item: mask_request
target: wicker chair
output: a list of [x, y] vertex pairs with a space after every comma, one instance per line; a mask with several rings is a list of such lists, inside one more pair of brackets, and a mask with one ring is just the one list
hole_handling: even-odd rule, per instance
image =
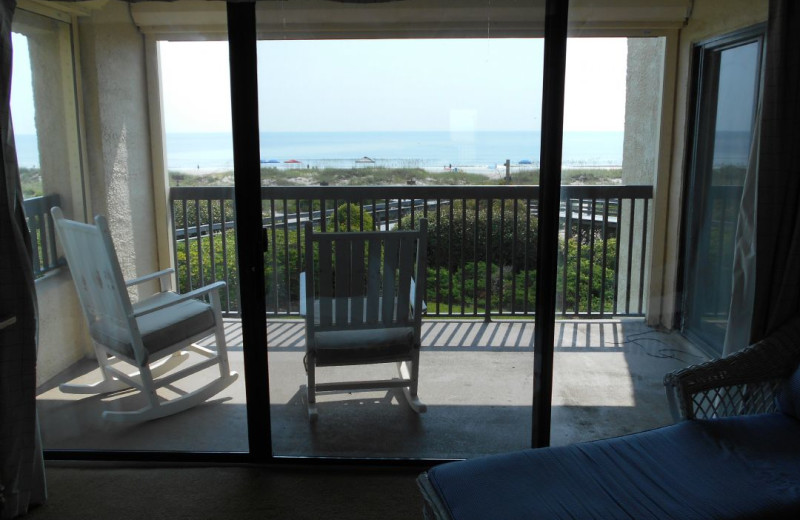
[[767, 338], [731, 355], [676, 371], [666, 375], [664, 381], [671, 412], [675, 420], [705, 419], [774, 412], [778, 410], [776, 398], [784, 380], [791, 375], [800, 362], [800, 315], [787, 322]]

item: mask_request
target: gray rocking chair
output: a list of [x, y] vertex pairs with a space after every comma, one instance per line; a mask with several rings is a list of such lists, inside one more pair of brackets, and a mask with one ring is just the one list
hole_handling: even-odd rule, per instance
[[[426, 407], [417, 397], [419, 366], [421, 316], [423, 312], [426, 272], [427, 221], [420, 218], [418, 230], [352, 232], [315, 232], [308, 221], [305, 226], [305, 261], [306, 269], [301, 296], [305, 309], [307, 391], [309, 420], [315, 421], [317, 416], [316, 393], [402, 388], [409, 405], [417, 413], [425, 413]], [[316, 370], [321, 367], [398, 362], [400, 379], [316, 383]]]
[[[103, 411], [103, 419], [122, 421], [146, 421], [178, 413], [204, 402], [237, 380], [238, 374], [229, 370], [226, 342], [218, 292], [225, 282], [217, 282], [181, 295], [168, 290], [172, 268], [125, 282], [105, 218], [100, 216], [95, 217], [96, 226], [65, 219], [59, 207], [53, 207], [51, 212], [78, 294], [103, 378], [95, 384], [63, 384], [58, 388], [65, 393], [88, 394], [101, 394], [136, 388], [147, 397], [148, 405], [133, 411]], [[219, 373], [212, 381], [197, 389], [173, 399], [164, 400], [157, 395], [156, 390], [214, 365], [218, 365]], [[127, 287], [156, 279], [160, 279], [162, 292], [132, 304]], [[173, 370], [190, 357], [186, 350], [191, 350], [206, 358], [178, 370]], [[215, 334], [216, 344], [214, 349], [199, 347], [195, 342]], [[133, 372], [120, 370], [119, 365], [131, 365]], [[207, 295], [209, 304], [197, 298]]]

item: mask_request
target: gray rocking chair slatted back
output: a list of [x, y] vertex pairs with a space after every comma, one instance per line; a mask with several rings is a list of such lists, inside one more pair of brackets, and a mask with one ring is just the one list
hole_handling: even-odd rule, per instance
[[415, 289], [414, 280], [421, 279], [419, 271], [425, 269], [427, 221], [421, 218], [419, 230], [356, 232], [314, 232], [311, 223], [305, 224], [305, 259], [307, 276], [305, 301], [315, 303], [307, 308], [307, 324], [317, 330], [331, 330], [420, 326], [421, 313], [413, 310], [421, 308], [424, 288]]
[[142, 361], [147, 354], [138, 351], [135, 339], [139, 336], [126, 286], [110, 236], [106, 219], [101, 216], [96, 216], [96, 226], [64, 219], [60, 208], [54, 208], [56, 230], [76, 286], [80, 302], [86, 317], [91, 338], [111, 348], [116, 347], [119, 354], [131, 360]]

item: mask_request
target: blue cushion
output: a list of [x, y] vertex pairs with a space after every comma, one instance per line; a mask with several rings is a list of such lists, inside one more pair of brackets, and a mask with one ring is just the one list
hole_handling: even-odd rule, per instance
[[784, 383], [783, 387], [779, 393], [777, 400], [779, 409], [784, 413], [795, 418], [800, 418], [800, 365]]
[[453, 520], [594, 518], [601, 519], [725, 519], [800, 518], [800, 422], [783, 414], [776, 413], [702, 421], [685, 421], [672, 426], [612, 439], [566, 446], [524, 451], [445, 464], [429, 470], [428, 479], [437, 496]]

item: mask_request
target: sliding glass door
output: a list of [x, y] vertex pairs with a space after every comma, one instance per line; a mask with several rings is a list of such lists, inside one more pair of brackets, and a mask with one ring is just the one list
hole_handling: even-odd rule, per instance
[[698, 46], [695, 53], [697, 98], [695, 104], [693, 145], [688, 182], [689, 196], [687, 203], [685, 273], [682, 320], [682, 329], [717, 355], [722, 354], [731, 299], [735, 236], [751, 146], [760, 84], [763, 31], [763, 27]]
[[[544, 44], [540, 27], [544, 6], [520, 8], [520, 14], [532, 28], [509, 33], [507, 21], [489, 7], [476, 11], [457, 4], [437, 8], [393, 3], [339, 4], [327, 1], [307, 8], [266, 2], [257, 4], [257, 47], [261, 206], [264, 243], [269, 243], [264, 259], [272, 450], [275, 456], [435, 459], [463, 458], [530, 447], [537, 232], [537, 214]], [[428, 221], [426, 311], [422, 322], [418, 394], [428, 411], [416, 414], [399, 388], [319, 393], [316, 422], [309, 423], [306, 339], [300, 279], [306, 267], [303, 225], [310, 223], [317, 232], [396, 231], [419, 228], [421, 218]], [[316, 369], [317, 383], [399, 378], [394, 362]]]

